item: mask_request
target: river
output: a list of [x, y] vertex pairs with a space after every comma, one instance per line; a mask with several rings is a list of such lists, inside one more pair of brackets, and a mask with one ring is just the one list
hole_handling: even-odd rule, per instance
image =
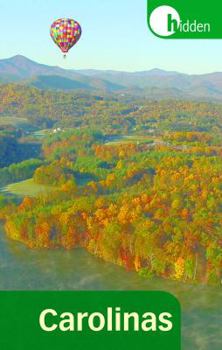
[[171, 292], [178, 297], [182, 305], [183, 315], [183, 350], [222, 350], [222, 288], [199, 286], [194, 286], [173, 282], [156, 279], [152, 281], [147, 281], [141, 278], [135, 272], [128, 272], [119, 267], [102, 261], [92, 256], [82, 249], [78, 249], [71, 251], [58, 250], [54, 251], [33, 251], [28, 249], [19, 243], [10, 241], [5, 237], [3, 228], [0, 225], [0, 290], [163, 290]]

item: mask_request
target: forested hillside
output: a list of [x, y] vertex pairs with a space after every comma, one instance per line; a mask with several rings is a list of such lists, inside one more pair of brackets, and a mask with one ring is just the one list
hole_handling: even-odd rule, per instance
[[38, 143], [28, 139], [22, 138], [22, 134], [13, 130], [9, 132], [3, 129], [0, 133], [0, 169], [8, 166], [13, 163], [18, 163], [24, 160], [32, 158], [39, 157], [41, 152], [41, 145]]
[[[38, 184], [54, 186], [50, 193], [33, 198], [25, 197], [18, 206], [12, 203], [2, 208], [1, 216], [5, 223], [7, 235], [11, 238], [22, 242], [32, 249], [53, 249], [58, 248], [71, 249], [81, 246], [93, 254], [105, 260], [136, 271], [145, 278], [151, 278], [155, 276], [187, 282], [192, 282], [220, 284], [222, 273], [222, 213], [221, 209], [222, 197], [222, 167], [221, 122], [218, 107], [202, 104], [162, 102], [158, 104], [144, 101], [144, 108], [131, 113], [139, 134], [114, 138], [100, 131], [80, 130], [72, 129], [47, 136], [43, 143], [44, 162], [37, 167], [34, 173], [34, 181]], [[110, 128], [115, 133], [113, 118], [104, 108], [103, 114], [107, 113], [107, 123], [104, 128]], [[160, 126], [151, 133], [146, 125], [149, 121]], [[172, 131], [180, 125], [187, 125], [187, 131]], [[124, 114], [118, 117], [121, 125], [129, 117]], [[126, 128], [117, 130], [125, 132]], [[97, 121], [94, 115], [93, 124]], [[114, 105], [118, 103], [109, 101]], [[106, 102], [102, 101], [101, 106]]]
[[[0, 197], [1, 217], [5, 224], [7, 235], [11, 238], [22, 242], [31, 248], [53, 249], [58, 248], [71, 249], [81, 246], [100, 258], [136, 271], [147, 279], [156, 276], [183, 281], [220, 284], [222, 273], [222, 157], [222, 104], [167, 99], [158, 101], [126, 94], [97, 94], [84, 91], [73, 92], [45, 91], [23, 85], [7, 84], [0, 88], [0, 187], [16, 182], [28, 179], [29, 189], [35, 183], [35, 196], [30, 193], [24, 197], [10, 198], [4, 192]], [[38, 195], [37, 186], [48, 189]]]
[[0, 125], [10, 123], [10, 117], [17, 118], [17, 120], [37, 128], [66, 127], [71, 127], [75, 128], [84, 127], [89, 127], [102, 130], [108, 134], [141, 133], [155, 129], [155, 132], [168, 130], [189, 131], [195, 130], [200, 131], [206, 131], [221, 130], [222, 105], [203, 102], [197, 102], [182, 100], [166, 100], [158, 101], [122, 94], [106, 94], [98, 95], [85, 92], [60, 92], [44, 91], [37, 89], [15, 84], [8, 85], [3, 85], [0, 89], [0, 97], [1, 101], [0, 110]]

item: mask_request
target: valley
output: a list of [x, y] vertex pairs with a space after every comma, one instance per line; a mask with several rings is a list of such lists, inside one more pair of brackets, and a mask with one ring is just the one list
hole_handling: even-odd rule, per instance
[[60, 68], [41, 65], [19, 55], [11, 59], [0, 61], [1, 84], [0, 89], [0, 221], [0, 290], [27, 290], [163, 290], [171, 292], [179, 298], [183, 308], [183, 337], [184, 349], [218, 350], [220, 343], [220, 330], [221, 316], [219, 306], [221, 302], [222, 250], [221, 236], [222, 214], [221, 204], [222, 198], [222, 114], [220, 73], [200, 76], [192, 76], [159, 70], [132, 73], [107, 71], [65, 71]]

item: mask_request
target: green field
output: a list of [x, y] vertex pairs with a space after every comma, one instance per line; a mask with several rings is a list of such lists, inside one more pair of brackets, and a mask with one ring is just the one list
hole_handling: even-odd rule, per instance
[[122, 136], [116, 140], [110, 141], [106, 143], [107, 146], [114, 145], [118, 145], [132, 143], [138, 144], [145, 143], [152, 143], [155, 141], [150, 137], [145, 136], [131, 135], [124, 135], [126, 136]]
[[51, 129], [42, 129], [44, 130], [40, 130], [33, 132], [33, 136], [37, 137], [38, 138], [43, 138], [53, 132], [52, 131]]
[[0, 117], [0, 126], [4, 125], [8, 125], [19, 126], [26, 124], [29, 124], [28, 120], [25, 118], [9, 117]]
[[29, 179], [21, 182], [11, 184], [5, 187], [3, 190], [5, 192], [19, 196], [23, 196], [35, 197], [41, 194], [49, 192], [53, 189], [52, 188], [51, 186], [47, 186], [34, 183], [33, 179]]

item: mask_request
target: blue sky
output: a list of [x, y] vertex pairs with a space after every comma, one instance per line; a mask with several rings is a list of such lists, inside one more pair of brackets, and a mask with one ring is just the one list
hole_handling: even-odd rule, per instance
[[[21, 54], [44, 64], [57, 65], [67, 68], [80, 69], [90, 68], [101, 69], [109, 69], [133, 71], [146, 70], [154, 68], [160, 68], [170, 70], [175, 70], [188, 73], [201, 73], [217, 71], [222, 71], [222, 40], [179, 40], [165, 40], [157, 38], [149, 33], [146, 22], [146, 0], [21, 0], [0, 0], [0, 58], [10, 57], [17, 54]], [[62, 17], [72, 17], [81, 23], [83, 30], [82, 40], [70, 51], [69, 56], [64, 61], [59, 50], [53, 43], [49, 35], [50, 24], [56, 19]]]

